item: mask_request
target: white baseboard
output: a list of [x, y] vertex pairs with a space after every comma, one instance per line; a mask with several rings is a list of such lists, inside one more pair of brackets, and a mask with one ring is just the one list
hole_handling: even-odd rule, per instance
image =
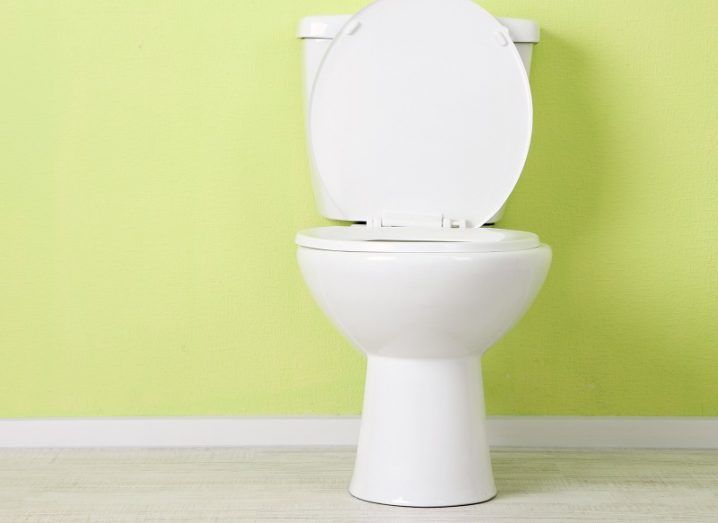
[[[0, 448], [43, 447], [203, 447], [248, 446], [344, 446], [356, 444], [360, 420], [353, 416], [331, 417], [207, 417], [0, 419]], [[592, 448], [653, 448], [718, 449], [718, 418], [602, 417], [518, 417], [490, 417], [488, 421], [489, 443], [496, 447]]]

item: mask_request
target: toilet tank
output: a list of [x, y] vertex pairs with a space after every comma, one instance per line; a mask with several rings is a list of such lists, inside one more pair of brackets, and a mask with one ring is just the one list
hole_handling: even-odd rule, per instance
[[[303, 42], [303, 84], [305, 108], [305, 114], [308, 114], [308, 105], [311, 98], [311, 92], [315, 78], [322, 60], [332, 41], [346, 23], [354, 15], [325, 15], [323, 16], [311, 16], [301, 19], [297, 35]], [[538, 43], [540, 34], [538, 24], [531, 20], [511, 18], [497, 18], [507, 29], [519, 53], [527, 73], [530, 74], [532, 51], [534, 45]], [[331, 198], [326, 193], [317, 173], [313, 171], [312, 178], [315, 197], [320, 213], [325, 216], [335, 216], [341, 214], [340, 210], [334, 208]], [[493, 224], [500, 220], [504, 211], [503, 206], [490, 220], [487, 224]]]

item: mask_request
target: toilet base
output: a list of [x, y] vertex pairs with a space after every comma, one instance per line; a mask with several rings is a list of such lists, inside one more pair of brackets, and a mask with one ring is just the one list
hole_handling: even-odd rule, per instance
[[486, 434], [482, 378], [479, 356], [448, 359], [415, 359], [369, 356], [361, 427], [354, 472], [350, 488], [351, 494], [359, 499], [384, 504], [417, 507], [440, 507], [472, 504], [487, 501], [496, 495]]

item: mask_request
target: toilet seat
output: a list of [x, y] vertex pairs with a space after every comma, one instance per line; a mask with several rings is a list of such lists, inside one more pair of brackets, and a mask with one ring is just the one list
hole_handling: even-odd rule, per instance
[[489, 228], [453, 229], [406, 227], [371, 227], [355, 225], [357, 226], [334, 226], [309, 229], [299, 232], [296, 237], [296, 244], [303, 247], [321, 250], [353, 252], [399, 253], [475, 253], [504, 252], [537, 248], [540, 243], [537, 235], [529, 232]]
[[505, 26], [471, 0], [378, 0], [352, 17], [335, 37], [322, 62], [311, 91], [308, 130], [313, 168], [330, 204], [322, 211], [326, 218], [380, 224], [382, 214], [437, 215], [473, 228], [485, 224], [504, 204], [518, 180], [528, 153], [532, 127], [532, 104], [528, 78], [520, 56]]

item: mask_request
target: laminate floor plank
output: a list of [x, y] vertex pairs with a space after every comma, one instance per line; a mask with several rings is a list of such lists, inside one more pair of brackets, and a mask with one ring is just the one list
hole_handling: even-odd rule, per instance
[[0, 522], [247, 521], [382, 522], [523, 521], [530, 522], [611, 521], [665, 521], [718, 522], [718, 452], [674, 450], [494, 450], [492, 454], [499, 496], [485, 504], [442, 509], [399, 508], [362, 502], [351, 497], [346, 490], [353, 464], [353, 448], [232, 448], [182, 449], [0, 449]]

